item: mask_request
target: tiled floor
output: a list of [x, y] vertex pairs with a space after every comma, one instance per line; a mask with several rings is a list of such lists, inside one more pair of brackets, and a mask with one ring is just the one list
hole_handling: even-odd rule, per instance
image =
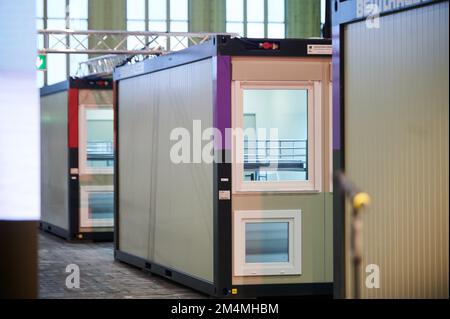
[[[69, 243], [55, 236], [40, 232], [39, 237], [39, 290], [40, 298], [171, 298], [204, 298], [205, 296], [185, 287], [119, 262], [114, 260], [112, 243]], [[75, 264], [79, 266], [80, 272], [80, 289], [67, 289], [66, 284], [66, 278], [71, 274], [64, 272], [68, 264]]]

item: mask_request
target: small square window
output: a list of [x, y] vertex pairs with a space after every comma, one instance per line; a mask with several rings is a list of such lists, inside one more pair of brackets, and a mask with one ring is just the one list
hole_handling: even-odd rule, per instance
[[94, 186], [80, 186], [80, 228], [103, 227], [112, 227], [114, 223], [114, 195], [113, 186]]
[[301, 275], [301, 210], [283, 210], [271, 211], [265, 210], [263, 211], [234, 211], [233, 246], [234, 255], [233, 260], [234, 269], [233, 272], [235, 276], [287, 275]]

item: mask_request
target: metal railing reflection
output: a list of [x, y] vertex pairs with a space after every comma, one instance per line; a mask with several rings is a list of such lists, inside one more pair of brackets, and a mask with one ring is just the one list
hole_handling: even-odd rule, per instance
[[244, 139], [244, 167], [245, 175], [252, 180], [260, 180], [267, 178], [267, 174], [261, 174], [261, 172], [274, 171], [297, 172], [303, 172], [307, 173], [308, 144], [306, 139], [279, 139], [275, 140], [265, 139]]

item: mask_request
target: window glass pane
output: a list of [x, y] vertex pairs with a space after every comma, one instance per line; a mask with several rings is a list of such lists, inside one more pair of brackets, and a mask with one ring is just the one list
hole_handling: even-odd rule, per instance
[[145, 36], [139, 36], [135, 37], [128, 37], [127, 44], [127, 48], [130, 50], [139, 50], [143, 48], [145, 46], [146, 42]]
[[[130, 35], [127, 40], [127, 49], [140, 49], [145, 46], [143, 45], [147, 42], [146, 41], [144, 36], [131, 37]], [[127, 23], [127, 30], [130, 31], [145, 31], [145, 20], [128, 20]]]
[[283, 262], [289, 262], [289, 222], [250, 222], [245, 224], [245, 263], [260, 263]]
[[170, 0], [170, 19], [173, 20], [183, 20], [187, 21], [188, 19], [188, 1], [186, 0]]
[[284, 1], [276, 0], [268, 0], [268, 21], [271, 22], [284, 22], [285, 20], [285, 14]]
[[150, 21], [149, 24], [149, 31], [167, 32], [167, 25], [166, 21]]
[[145, 0], [127, 0], [127, 8], [126, 6], [127, 14], [127, 19], [145, 20]]
[[44, 23], [43, 19], [36, 19], [36, 28], [39, 29], [43, 29], [44, 27]]
[[186, 22], [171, 22], [170, 25], [170, 31], [177, 32], [186, 32], [188, 29], [188, 23]]
[[39, 88], [44, 86], [44, 72], [42, 71], [37, 71], [37, 87]]
[[82, 74], [79, 74], [79, 63], [87, 60], [88, 59], [88, 55], [86, 54], [70, 54], [69, 61], [70, 59], [70, 75], [73, 76], [79, 76]]
[[145, 20], [127, 20], [127, 30], [130, 31], [145, 31]]
[[244, 20], [243, 7], [243, 0], [227, 0], [226, 3], [226, 21], [235, 22], [241, 22]]
[[[180, 50], [188, 47], [188, 39], [181, 37], [171, 37], [170, 42], [171, 50]], [[186, 22], [171, 22], [170, 26], [171, 30], [169, 31], [174, 32], [186, 32], [188, 29], [188, 23]]]
[[[37, 42], [38, 48], [43, 48], [44, 44], [44, 40], [43, 35], [39, 34], [37, 36]], [[36, 22], [36, 29], [42, 29], [44, 28], [43, 19], [37, 19]]]
[[43, 5], [43, 0], [36, 0], [36, 17], [39, 18], [43, 18], [43, 12], [44, 14]]
[[325, 22], [326, 13], [326, 9], [325, 0], [321, 0], [321, 24], [323, 25]]
[[268, 26], [268, 37], [271, 38], [285, 38], [285, 27], [284, 23], [269, 23]]
[[250, 22], [264, 22], [264, 0], [247, 0], [247, 21]]
[[69, 5], [69, 17], [72, 19], [88, 19], [88, 0], [70, 0]]
[[65, 18], [66, 12], [66, 1], [64, 0], [47, 0], [47, 17], [50, 18]]
[[247, 26], [247, 34], [246, 36], [250, 38], [264, 38], [264, 23], [248, 23]]
[[90, 167], [103, 168], [108, 167], [112, 168], [114, 163], [113, 138], [114, 134], [113, 125], [113, 109], [92, 109], [86, 111], [87, 129], [87, 144], [86, 142], [87, 166]]
[[150, 20], [165, 20], [167, 19], [166, 0], [148, 0], [148, 11], [149, 9], [148, 15]]
[[[82, 50], [84, 48], [88, 48], [89, 45], [87, 36], [85, 35], [73, 35], [73, 36], [69, 38], [70, 43], [72, 47], [78, 50]], [[82, 20], [74, 19], [70, 21], [70, 28], [74, 30], [87, 30], [88, 24], [87, 20]], [[71, 73], [72, 75], [72, 61], [71, 63], [71, 68], [70, 66]], [[76, 61], [81, 61], [80, 59], [75, 57]], [[73, 54], [70, 59], [72, 60], [72, 56], [73, 57], [77, 55]], [[83, 56], [85, 55], [81, 55], [77, 54], [79, 56]]]
[[[149, 31], [164, 32], [168, 31], [167, 30], [167, 25], [166, 21], [150, 21], [149, 24]], [[165, 37], [161, 37], [157, 39], [150, 45], [153, 47], [160, 46], [164, 49], [168, 48], [167, 47], [167, 41]]]
[[65, 54], [48, 54], [47, 57], [47, 84], [49, 85], [66, 80], [66, 58]]
[[[56, 35], [49, 37], [49, 47], [52, 48], [61, 49], [65, 49], [66, 47], [65, 43], [66, 40], [65, 35]], [[48, 19], [47, 22], [47, 28], [50, 29], [65, 29], [65, 23], [66, 23], [65, 19]], [[64, 53], [59, 55], [64, 56]]]
[[242, 36], [244, 35], [244, 27], [243, 23], [239, 23], [231, 22], [233, 23], [228, 22], [227, 24], [226, 22], [226, 32], [231, 33], [237, 33]]
[[[64, 19], [47, 19], [47, 29], [65, 29], [66, 27], [66, 20]], [[51, 40], [52, 36], [51, 38], [50, 36], [50, 42]]]
[[69, 25], [70, 29], [77, 30], [87, 30], [88, 23], [86, 19], [72, 19], [69, 21]]
[[112, 192], [89, 192], [88, 202], [89, 208], [89, 213], [88, 218], [93, 220], [100, 219], [112, 219], [113, 215], [114, 193]]
[[302, 181], [307, 180], [307, 130], [307, 112], [308, 94], [306, 89], [244, 89], [244, 116], [251, 114], [254, 118], [251, 123], [247, 118], [244, 124], [253, 123], [253, 126], [245, 127], [244, 148], [244, 180], [249, 181]]

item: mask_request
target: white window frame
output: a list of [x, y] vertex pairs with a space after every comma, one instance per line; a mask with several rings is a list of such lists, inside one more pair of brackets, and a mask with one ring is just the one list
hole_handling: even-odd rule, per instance
[[98, 109], [109, 109], [113, 111], [113, 105], [107, 104], [80, 104], [79, 107], [79, 163], [79, 167], [80, 175], [113, 174], [114, 172], [114, 167], [108, 168], [92, 168], [87, 165], [87, 121], [86, 116], [87, 110]]
[[[235, 135], [232, 138], [232, 159], [233, 179], [232, 181], [233, 193], [276, 192], [320, 192], [322, 188], [321, 182], [322, 176], [322, 148], [321, 125], [321, 101], [322, 85], [320, 81], [234, 81], [232, 88], [232, 128], [243, 128], [243, 93], [245, 89], [295, 89], [308, 91], [308, 150], [307, 159], [308, 180], [304, 181], [244, 181], [243, 149], [240, 153], [237, 149], [238, 142]], [[239, 160], [237, 156], [241, 157]]]
[[109, 193], [114, 193], [114, 185], [99, 186], [101, 185], [81, 185], [80, 188], [80, 228], [103, 227], [114, 227], [114, 218], [94, 219], [89, 218], [89, 195], [92, 193], [102, 193], [100, 192]]
[[[279, 275], [302, 275], [301, 258], [302, 249], [301, 240], [301, 234], [302, 230], [301, 223], [301, 209], [296, 210], [238, 210], [234, 211], [233, 220], [233, 272], [234, 276], [256, 276]], [[246, 263], [245, 258], [245, 227], [246, 223], [254, 223], [257, 222], [279, 222], [288, 223], [289, 239], [289, 258], [288, 262]]]

